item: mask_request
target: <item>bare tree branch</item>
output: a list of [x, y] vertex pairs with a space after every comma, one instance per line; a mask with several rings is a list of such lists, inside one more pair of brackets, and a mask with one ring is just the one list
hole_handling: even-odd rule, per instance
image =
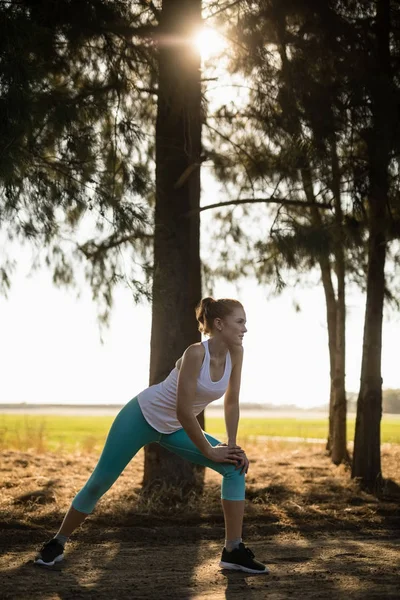
[[198, 209], [193, 209], [184, 216], [189, 217], [194, 214], [210, 209], [233, 205], [249, 204], [253, 203], [278, 204], [284, 206], [289, 206], [306, 207], [313, 206], [319, 208], [332, 210], [331, 204], [323, 203], [316, 203], [305, 201], [289, 200], [270, 197], [271, 198], [254, 198], [233, 200], [220, 203], [217, 203], [201, 207]]
[[111, 249], [119, 246], [125, 243], [133, 241], [137, 239], [151, 239], [155, 236], [151, 234], [147, 234], [141, 231], [134, 231], [134, 232], [122, 237], [112, 235], [109, 239], [97, 244], [94, 240], [90, 240], [77, 248], [79, 250], [88, 258], [94, 259]]

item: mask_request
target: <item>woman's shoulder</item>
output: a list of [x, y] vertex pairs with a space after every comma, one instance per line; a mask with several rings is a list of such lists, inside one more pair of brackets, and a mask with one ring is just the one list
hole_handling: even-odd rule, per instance
[[202, 342], [198, 342], [188, 346], [183, 355], [183, 358], [187, 356], [193, 359], [199, 358], [203, 359], [205, 354], [205, 348], [203, 343]]
[[244, 351], [243, 346], [236, 346], [229, 349], [229, 353], [231, 358], [232, 366], [233, 368], [236, 364], [240, 364], [243, 360]]
[[199, 362], [203, 361], [205, 353], [205, 349], [202, 342], [197, 342], [187, 347], [182, 356], [176, 363], [176, 368], [179, 370], [181, 366], [183, 359], [195, 362]]

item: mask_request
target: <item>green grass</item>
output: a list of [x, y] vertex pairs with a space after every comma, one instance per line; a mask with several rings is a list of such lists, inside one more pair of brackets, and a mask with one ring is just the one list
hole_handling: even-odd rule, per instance
[[[107, 416], [73, 416], [0, 414], [0, 449], [15, 449], [22, 450], [33, 449], [39, 452], [61, 450], [90, 452], [101, 448], [114, 417]], [[323, 419], [267, 418], [253, 418], [243, 417], [240, 422], [239, 435], [240, 440], [250, 439], [259, 436], [267, 436], [326, 439], [328, 422]], [[381, 438], [383, 443], [387, 442], [400, 444], [400, 416], [383, 417], [381, 429]], [[209, 417], [206, 421], [206, 427], [207, 431], [223, 440], [225, 436], [224, 418]], [[355, 423], [353, 418], [348, 420], [348, 440], [353, 440]]]
[[[239, 437], [244, 438], [263, 436], [290, 437], [307, 439], [312, 438], [326, 439], [328, 432], [328, 419], [267, 418], [252, 418], [242, 417], [240, 421], [239, 430]], [[386, 442], [395, 443], [400, 443], [400, 415], [398, 416], [384, 417], [381, 426], [381, 439], [382, 443]], [[207, 418], [207, 430], [217, 435], [225, 433], [223, 418]], [[355, 423], [355, 418], [350, 418], [347, 423], [347, 438], [350, 442], [354, 440]]]
[[103, 445], [113, 419], [109, 416], [76, 416], [42, 415], [26, 415], [4, 414], [0, 416], [0, 448], [4, 449], [9, 448], [24, 450], [34, 447], [37, 451], [72, 450], [81, 450], [89, 452]]

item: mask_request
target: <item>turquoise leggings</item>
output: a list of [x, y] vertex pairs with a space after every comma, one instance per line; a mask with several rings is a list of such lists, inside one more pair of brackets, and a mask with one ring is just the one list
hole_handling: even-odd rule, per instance
[[[214, 462], [206, 458], [189, 438], [186, 432], [182, 429], [170, 434], [162, 434], [149, 425], [142, 413], [136, 397], [124, 406], [115, 419], [109, 432], [104, 448], [97, 465], [92, 474], [84, 486], [75, 497], [72, 504], [76, 510], [88, 514], [92, 512], [97, 502], [114, 483], [130, 461], [143, 446], [155, 441], [165, 448], [194, 463], [209, 467], [223, 475], [221, 497], [227, 500], [245, 500], [245, 476], [231, 464]], [[215, 446], [221, 442], [205, 433], [210, 445]]]

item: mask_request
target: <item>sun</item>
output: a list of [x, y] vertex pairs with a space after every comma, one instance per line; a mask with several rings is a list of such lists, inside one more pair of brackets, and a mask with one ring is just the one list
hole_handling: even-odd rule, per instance
[[199, 52], [203, 61], [207, 60], [212, 56], [220, 54], [226, 47], [226, 43], [223, 37], [215, 30], [210, 28], [204, 27], [199, 30], [194, 36], [194, 45]]

